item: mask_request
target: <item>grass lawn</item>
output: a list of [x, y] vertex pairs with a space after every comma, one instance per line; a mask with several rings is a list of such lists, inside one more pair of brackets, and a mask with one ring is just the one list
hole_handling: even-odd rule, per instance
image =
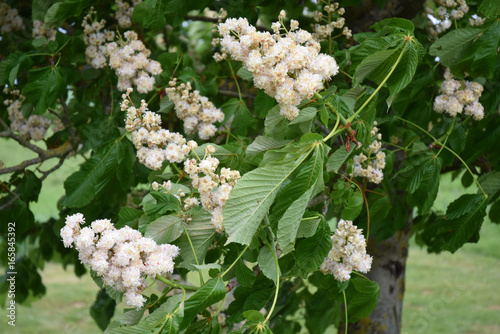
[[[468, 244], [456, 253], [428, 254], [413, 243], [410, 249], [407, 272], [403, 319], [403, 333], [433, 333], [476, 334], [500, 333], [500, 248], [497, 243], [500, 238], [500, 226], [494, 225], [486, 221], [481, 232], [481, 241], [477, 244]], [[89, 308], [92, 304], [97, 292], [97, 287], [88, 274], [78, 279], [69, 268], [66, 272], [59, 264], [47, 264], [42, 274], [48, 292], [44, 298], [33, 302], [31, 306], [18, 306], [16, 328], [8, 326], [6, 316], [0, 323], [0, 333], [100, 333], [99, 329], [89, 314]], [[68, 175], [76, 171], [79, 161], [73, 158], [67, 161], [60, 171], [54, 173], [44, 182], [39, 202], [33, 206], [36, 216], [42, 221], [57, 214], [56, 202], [64, 193], [62, 183]], [[436, 208], [443, 211], [457, 193], [463, 192], [458, 181], [451, 183], [449, 176], [444, 176], [442, 182]], [[0, 157], [8, 167], [28, 157], [23, 153], [6, 155], [6, 152], [20, 152], [18, 145], [1, 140], [0, 145], [2, 153]], [[57, 162], [55, 160], [43, 165], [42, 169], [47, 170]], [[467, 192], [476, 192], [471, 187]], [[118, 309], [116, 313], [120, 314], [122, 309]], [[5, 181], [5, 175], [0, 180]]]

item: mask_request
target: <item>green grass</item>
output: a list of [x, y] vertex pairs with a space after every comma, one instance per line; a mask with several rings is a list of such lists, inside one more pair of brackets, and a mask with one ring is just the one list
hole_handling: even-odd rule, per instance
[[[481, 231], [481, 239], [478, 244], [468, 244], [454, 254], [444, 253], [439, 255], [429, 254], [412, 242], [408, 261], [403, 318], [403, 333], [415, 334], [420, 333], [437, 333], [476, 334], [500, 333], [500, 254], [498, 244], [500, 237], [500, 227], [486, 220]], [[0, 333], [96, 333], [100, 331], [89, 314], [89, 309], [95, 298], [98, 288], [88, 274], [79, 280], [69, 268], [66, 272], [59, 264], [47, 264], [41, 275], [48, 291], [45, 297], [32, 303], [31, 307], [18, 306], [17, 325], [15, 329], [7, 325], [7, 319], [4, 315], [0, 324]], [[60, 170], [47, 178], [43, 185], [39, 203], [31, 204], [36, 216], [40, 221], [57, 216], [56, 202], [65, 193], [62, 184], [66, 177], [77, 170], [80, 160], [71, 157]], [[450, 175], [442, 177], [442, 183], [435, 208], [444, 211], [449, 203], [463, 191], [458, 180], [451, 182]], [[9, 166], [31, 157], [14, 143], [0, 140], [1, 159]], [[41, 170], [46, 170], [58, 162], [54, 160], [44, 164]], [[476, 188], [470, 187], [465, 192], [475, 192]], [[0, 176], [0, 180], [5, 181], [9, 177]], [[120, 314], [122, 308], [117, 310], [116, 314]]]

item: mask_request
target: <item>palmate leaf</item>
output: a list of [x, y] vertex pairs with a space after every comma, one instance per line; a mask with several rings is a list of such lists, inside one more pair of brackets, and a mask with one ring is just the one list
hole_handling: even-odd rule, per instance
[[[411, 81], [414, 75], [419, 62], [425, 53], [425, 50], [415, 37], [410, 35], [406, 36], [401, 36], [394, 49], [383, 49], [365, 58], [357, 68], [354, 77], [356, 82], [360, 83], [366, 78], [371, 80], [380, 85], [388, 75], [389, 77], [386, 82], [386, 84], [390, 92], [389, 98], [387, 100], [390, 106], [396, 94], [408, 85]], [[401, 59], [392, 73], [391, 71], [401, 54]]]
[[233, 189], [227, 202], [224, 211], [224, 225], [229, 236], [226, 244], [233, 242], [249, 245], [260, 223], [268, 211], [274, 200], [278, 191], [283, 183], [300, 165], [307, 158], [308, 153], [296, 157], [296, 160], [285, 163], [270, 163], [263, 167], [258, 168], [244, 175], [237, 183]]
[[[211, 214], [203, 209], [201, 209], [193, 214], [191, 222], [186, 227], [199, 263], [202, 264], [208, 249], [212, 242], [216, 232], [212, 223], [211, 222]], [[192, 265], [196, 263], [192, 249], [186, 234], [182, 234], [178, 241], [177, 241], [180, 248], [180, 254], [184, 260], [177, 266], [191, 270], [196, 270], [196, 268]]]

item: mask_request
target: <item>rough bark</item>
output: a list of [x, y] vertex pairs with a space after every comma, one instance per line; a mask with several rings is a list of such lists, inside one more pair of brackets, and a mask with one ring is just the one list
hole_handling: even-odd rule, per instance
[[[412, 223], [411, 218], [406, 228], [397, 232], [390, 238], [381, 242], [376, 242], [371, 238], [368, 244], [367, 251], [374, 258], [371, 270], [367, 276], [372, 280], [378, 283], [380, 287], [380, 295], [378, 303], [375, 309], [369, 317], [362, 319], [356, 323], [348, 325], [348, 333], [353, 334], [376, 334], [380, 333], [395, 334], [401, 333], [403, 300], [405, 288], [405, 272], [408, 253], [408, 242]], [[345, 328], [342, 324], [337, 333], [345, 333]]]

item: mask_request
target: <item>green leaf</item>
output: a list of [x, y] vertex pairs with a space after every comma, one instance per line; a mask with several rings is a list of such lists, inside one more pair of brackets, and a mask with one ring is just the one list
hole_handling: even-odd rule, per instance
[[141, 23], [145, 29], [149, 29], [156, 30], [160, 29], [164, 27], [167, 21], [165, 16], [166, 6], [166, 1], [162, 0], [145, 0], [135, 6], [132, 16], [132, 20], [136, 23]]
[[489, 213], [489, 217], [492, 223], [500, 224], [500, 200], [497, 200], [491, 207]]
[[487, 199], [481, 194], [467, 194], [460, 197], [448, 206], [445, 216], [439, 219], [436, 223], [440, 225], [438, 235], [442, 242], [439, 248], [453, 253], [461, 247], [478, 233], [486, 213], [486, 209]]
[[292, 141], [286, 140], [277, 139], [270, 137], [258, 136], [247, 148], [246, 153], [246, 157], [251, 160], [259, 153], [263, 153], [269, 150], [273, 150], [278, 149], [285, 146]]
[[263, 167], [258, 168], [244, 175], [236, 184], [231, 193], [224, 210], [224, 226], [229, 237], [226, 244], [233, 242], [249, 245], [260, 223], [269, 209], [274, 200], [279, 189], [283, 183], [297, 168], [308, 155], [303, 155], [298, 160], [283, 164], [275, 164], [271, 163]]
[[316, 108], [312, 107], [308, 107], [301, 110], [300, 111], [298, 116], [288, 124], [297, 124], [308, 121], [312, 119], [316, 116], [318, 110]]
[[38, 201], [39, 194], [42, 186], [42, 181], [31, 171], [27, 170], [24, 172], [24, 176], [21, 182], [20, 188], [21, 196], [22, 200], [26, 202], [34, 201], [34, 202]]
[[47, 11], [45, 15], [44, 21], [47, 27], [53, 26], [57, 27], [61, 26], [63, 22], [67, 19], [71, 17], [75, 17], [79, 16], [83, 9], [88, 8], [90, 1], [88, 0], [66, 0], [54, 3]]
[[[260, 250], [258, 260], [259, 267], [264, 275], [271, 280], [276, 284], [278, 284], [277, 277], [276, 265], [273, 254], [268, 246], [263, 246]], [[281, 277], [281, 272], [280, 275]]]
[[332, 246], [329, 227], [323, 218], [318, 229], [314, 236], [310, 238], [302, 239], [296, 243], [296, 253], [297, 265], [302, 269], [308, 272], [314, 271], [318, 269], [328, 254]]
[[371, 78], [373, 74], [377, 78], [376, 83], [380, 83], [386, 76], [396, 61], [402, 49], [401, 47], [388, 50], [384, 50], [378, 51], [364, 59], [357, 68], [354, 77], [356, 82], [360, 83], [366, 78]]
[[222, 162], [223, 161], [228, 161], [238, 155], [233, 152], [232, 152], [221, 146], [219, 146], [215, 144], [210, 143], [206, 143], [196, 148], [194, 151], [197, 154], [192, 156], [196, 157], [196, 155], [200, 157], [201, 158], [205, 155], [204, 151], [208, 145], [210, 145], [215, 148], [215, 152], [211, 154], [211, 156], [218, 159]]
[[478, 45], [474, 52], [474, 58], [471, 67], [473, 73], [477, 76], [482, 76], [486, 78], [492, 78], [495, 71], [495, 65], [497, 57], [497, 51], [499, 47], [500, 37], [500, 24], [499, 20], [496, 20], [493, 25], [486, 30], [479, 38], [476, 44]]
[[261, 322], [265, 320], [265, 317], [259, 311], [253, 310], [250, 310], [243, 312], [243, 316], [247, 319], [254, 322]]
[[145, 196], [143, 202], [142, 201], [144, 213], [149, 216], [153, 216], [160, 215], [164, 214], [169, 211], [173, 211], [180, 212], [180, 201], [173, 195], [169, 193], [165, 193], [157, 191], [152, 191], [151, 193]]
[[441, 164], [441, 160], [438, 158], [432, 158], [424, 167], [424, 173], [419, 188], [415, 192], [413, 197], [416, 199], [419, 210], [419, 215], [422, 215], [428, 212], [431, 208], [434, 202], [437, 197], [440, 182]]
[[66, 179], [64, 186], [66, 192], [66, 196], [63, 201], [63, 205], [72, 208], [79, 208], [87, 205], [98, 196], [100, 196], [104, 188], [113, 178], [117, 163], [118, 149], [121, 141], [115, 141], [107, 148], [93, 156], [82, 165], [80, 171], [76, 172]]
[[299, 227], [297, 231], [297, 237], [300, 238], [307, 238], [312, 237], [315, 233], [321, 220], [321, 216], [317, 216], [313, 217], [304, 217], [301, 221]]
[[254, 111], [259, 117], [260, 118], [265, 118], [269, 110], [275, 106], [276, 104], [276, 100], [269, 96], [263, 91], [259, 89], [256, 96], [254, 100]]
[[294, 249], [295, 242], [302, 218], [309, 202], [311, 200], [313, 191], [315, 187], [311, 186], [307, 191], [302, 194], [299, 198], [292, 203], [278, 222], [277, 241], [284, 256]]
[[177, 215], [173, 214], [173, 215], [162, 216], [150, 223], [148, 225], [144, 236], [150, 238], [154, 240], [159, 244], [171, 243], [182, 235], [183, 231], [183, 219]]
[[280, 107], [281, 106], [277, 105], [271, 109], [270, 109], [266, 117], [265, 121], [264, 136], [271, 136], [275, 138], [280, 139], [284, 138], [285, 134], [285, 130], [288, 126], [288, 122], [286, 118], [280, 114]]
[[32, 19], [35, 20], [39, 20], [43, 21], [45, 16], [45, 14], [48, 9], [51, 5], [53, 1], [51, 0], [33, 0], [32, 3]]
[[349, 322], [352, 323], [369, 316], [376, 306], [378, 301], [380, 288], [377, 283], [363, 278], [354, 277], [356, 278], [351, 279], [352, 287], [350, 285], [348, 289], [348, 311]]
[[237, 263], [235, 269], [235, 271], [236, 277], [241, 286], [246, 287], [251, 287], [255, 281], [256, 277], [253, 271], [246, 265], [242, 259], [240, 259]]
[[23, 89], [23, 95], [25, 95], [30, 103], [35, 106], [34, 113], [37, 114], [41, 114], [47, 111], [47, 109], [53, 107], [55, 104], [57, 99], [65, 93], [66, 89], [66, 83], [60, 72], [60, 67], [49, 67], [33, 69], [28, 72], [28, 82]]
[[109, 325], [110, 321], [114, 314], [116, 303], [116, 301], [109, 297], [105, 289], [101, 289], [98, 293], [96, 299], [94, 303], [90, 309], [90, 315], [95, 321], [99, 328], [104, 331], [107, 327]]
[[[124, 326], [120, 327], [120, 323], [115, 321], [112, 322], [112, 323], [106, 331], [106, 333], [111, 334], [140, 334], [149, 333], [160, 324], [164, 323], [166, 319], [167, 314], [172, 314], [172, 312], [177, 309], [175, 315], [176, 313], [181, 319], [183, 315], [183, 309], [182, 304], [183, 294], [181, 293], [168, 298], [166, 302], [164, 303], [153, 312], [149, 316], [142, 320], [139, 324], [131, 326]], [[193, 294], [189, 293], [185, 296], [188, 298]], [[180, 303], [180, 307], [178, 309], [177, 308]]]
[[118, 222], [114, 224], [116, 228], [120, 228], [126, 226], [131, 226], [131, 227], [137, 224], [139, 220], [139, 218], [143, 215], [143, 211], [141, 210], [135, 209], [128, 207], [122, 207], [119, 212], [118, 215]]
[[456, 29], [451, 31], [439, 39], [431, 46], [429, 51], [430, 55], [439, 57], [441, 62], [444, 66], [449, 67], [452, 65], [465, 58], [477, 36], [485, 30], [481, 28], [464, 28], [462, 29]]
[[234, 134], [243, 136], [247, 134], [248, 128], [254, 128], [257, 123], [257, 121], [249, 111], [244, 101], [236, 98], [232, 98], [221, 106], [221, 108], [226, 115], [225, 119], [228, 120], [233, 114], [234, 116], [233, 120], [231, 124], [231, 130]]
[[413, 32], [415, 28], [414, 24], [410, 21], [406, 19], [394, 17], [394, 18], [385, 19], [376, 23], [371, 27], [369, 27], [373, 29], [376, 31], [381, 31], [383, 28], [388, 27], [395, 27], [400, 28], [404, 30], [408, 33], [412, 33]]
[[[191, 222], [186, 227], [195, 251], [199, 263], [203, 263], [208, 249], [212, 242], [215, 236], [215, 230], [213, 225], [211, 222], [212, 215], [203, 209], [201, 209], [193, 214]], [[180, 255], [182, 256], [183, 262], [178, 265], [179, 267], [194, 270], [193, 264], [196, 264], [192, 249], [186, 234], [182, 234], [178, 241], [180, 249]]]
[[344, 208], [341, 215], [343, 219], [348, 220], [353, 220], [358, 217], [361, 212], [363, 205], [363, 195], [358, 191], [357, 191], [353, 193], [353, 194], [350, 198], [347, 204], [347, 207]]
[[195, 318], [197, 314], [211, 305], [222, 300], [226, 294], [226, 287], [223, 280], [221, 276], [215, 278], [210, 280], [202, 287], [198, 290], [185, 302], [184, 309], [184, 317], [180, 328], [183, 329], [187, 327]]
[[193, 264], [193, 267], [197, 269], [198, 270], [206, 270], [215, 269], [220, 271], [221, 269], [221, 265], [216, 263], [210, 263], [208, 264], [201, 264], [199, 265]]
[[[279, 193], [276, 200], [276, 204], [273, 208], [269, 218], [274, 229], [277, 222], [280, 230], [279, 223], [285, 213], [295, 201], [311, 188], [313, 188], [310, 194], [310, 198], [315, 195], [324, 188], [323, 177], [323, 169], [324, 157], [326, 154], [326, 146], [321, 144], [315, 144], [320, 142], [318, 141], [312, 141], [311, 143], [315, 148], [310, 159], [305, 163], [298, 173], [286, 187], [281, 191]], [[299, 210], [295, 213], [299, 213], [300, 209], [304, 201], [309, 201], [305, 197], [301, 201], [297, 202], [298, 207], [292, 210]], [[295, 223], [298, 227], [300, 217], [295, 217]], [[318, 140], [317, 138], [312, 140]]]
[[244, 67], [240, 67], [236, 73], [240, 78], [246, 81], [248, 81], [253, 82], [253, 77], [252, 73], [245, 68]]
[[337, 173], [341, 167], [345, 162], [353, 151], [353, 149], [351, 152], [347, 152], [345, 146], [341, 146], [331, 154], [327, 161], [326, 168], [328, 173], [329, 172], [334, 171], [332, 172]]
[[500, 3], [496, 0], [482, 0], [479, 5], [478, 9], [484, 16], [488, 17], [492, 17], [492, 18], [497, 16], [500, 15]]
[[166, 322], [163, 327], [162, 334], [178, 334], [179, 332], [180, 325], [182, 321], [183, 317], [182, 310], [181, 312], [177, 311], [176, 313], [169, 313], [165, 316]]
[[488, 196], [491, 198], [495, 196], [499, 193], [500, 189], [500, 172], [491, 172], [489, 173], [481, 176], [479, 179], [481, 186]]

